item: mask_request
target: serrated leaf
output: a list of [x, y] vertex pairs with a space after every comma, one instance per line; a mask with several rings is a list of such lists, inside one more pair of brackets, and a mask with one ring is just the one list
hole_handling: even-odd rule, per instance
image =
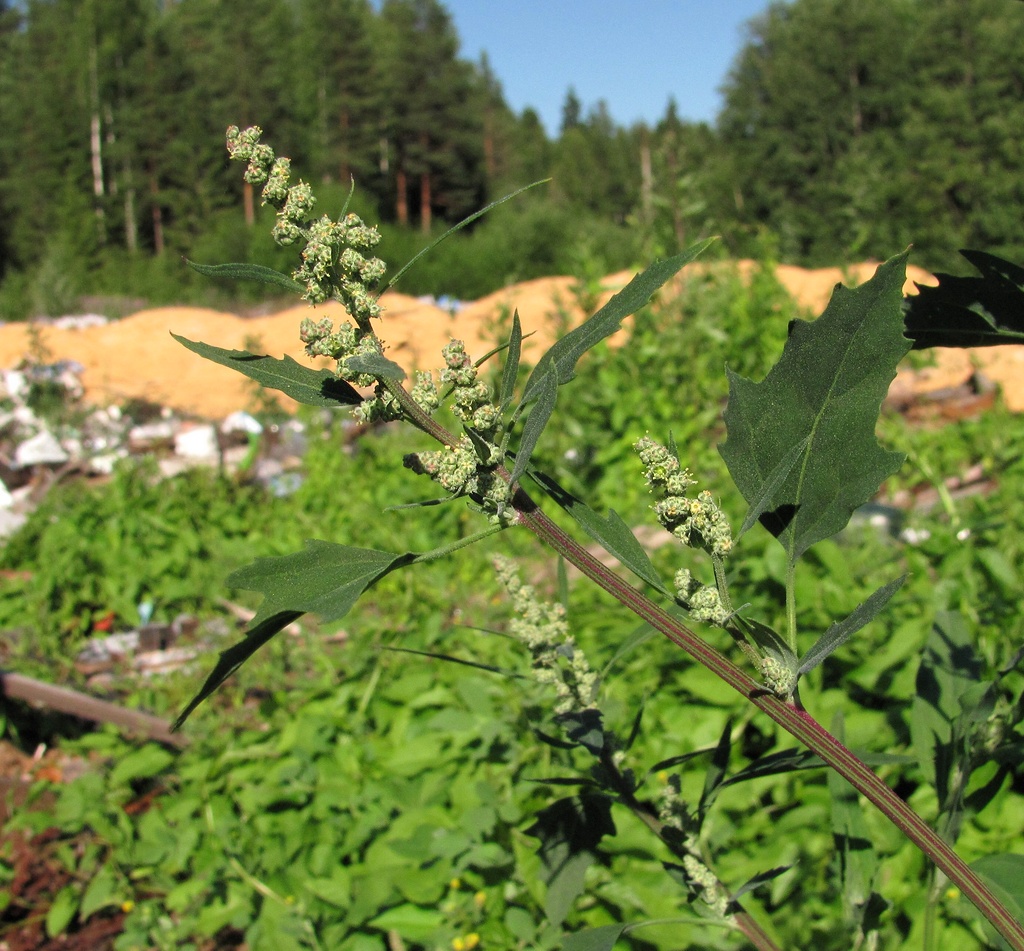
[[907, 298], [905, 302], [905, 318], [906, 334], [913, 342], [914, 349], [933, 347], [973, 347], [1024, 343], [1024, 268], [982, 251], [961, 250], [961, 254], [979, 271], [981, 277], [959, 277], [946, 274], [935, 274], [939, 282], [935, 287], [918, 285], [918, 294]]
[[232, 263], [217, 265], [203, 265], [191, 261], [187, 261], [188, 266], [204, 276], [237, 280], [248, 280], [280, 287], [293, 293], [304, 294], [307, 289], [288, 275], [264, 266], [244, 263]]
[[514, 395], [514, 391], [520, 363], [523, 337], [521, 324], [517, 308], [513, 313], [512, 325], [502, 375], [499, 393], [499, 409], [502, 416], [511, 403]]
[[872, 279], [853, 290], [838, 285], [825, 312], [814, 322], [794, 320], [781, 358], [764, 380], [757, 384], [728, 370], [730, 394], [725, 416], [729, 438], [719, 449], [738, 488], [750, 504], [759, 499], [778, 465], [802, 440], [808, 440], [787, 480], [773, 493], [759, 521], [785, 546], [790, 566], [809, 546], [842, 530], [855, 509], [873, 497], [881, 483], [901, 466], [903, 455], [882, 449], [874, 435], [879, 412], [898, 363], [911, 344], [903, 335], [901, 304], [906, 252], [881, 265]]
[[846, 617], [840, 621], [833, 623], [806, 653], [800, 661], [798, 674], [803, 675], [817, 666], [854, 634], [876, 617], [909, 576], [905, 575], [879, 588]]
[[222, 349], [200, 342], [194, 342], [172, 333], [172, 337], [188, 349], [213, 362], [236, 370], [266, 387], [279, 390], [298, 402], [308, 405], [335, 408], [338, 404], [355, 405], [362, 401], [362, 396], [347, 382], [338, 378], [327, 369], [317, 370], [302, 366], [289, 356], [280, 359], [243, 351]]
[[401, 366], [380, 354], [363, 353], [351, 356], [345, 359], [345, 368], [351, 372], [371, 375], [379, 379], [389, 379], [399, 381], [405, 378], [406, 374]]
[[638, 540], [614, 510], [610, 510], [607, 517], [601, 516], [558, 484], [553, 478], [537, 470], [529, 470], [530, 478], [582, 527], [587, 534], [601, 545], [639, 578], [666, 596], [672, 596]]
[[306, 550], [285, 556], [263, 558], [232, 573], [227, 580], [231, 586], [263, 592], [264, 599], [243, 640], [222, 652], [217, 663], [199, 692], [189, 703], [174, 724], [173, 729], [178, 729], [196, 707], [244, 662], [281, 630], [305, 613], [314, 613], [325, 623], [345, 617], [361, 594], [391, 571], [410, 563], [416, 557], [411, 553], [400, 554], [340, 545], [308, 539]]
[[528, 403], [537, 401], [524, 425], [512, 481], [513, 486], [526, 470], [530, 455], [553, 412], [557, 396], [557, 387], [570, 381], [580, 358], [598, 343], [619, 329], [623, 320], [645, 306], [654, 294], [683, 267], [692, 261], [710, 245], [714, 239], [708, 239], [695, 245], [678, 255], [656, 263], [635, 277], [594, 314], [555, 343], [539, 360], [526, 384], [519, 411]]
[[591, 929], [564, 936], [562, 940], [563, 951], [612, 951], [616, 943], [626, 930], [628, 926], [623, 924], [614, 924]]

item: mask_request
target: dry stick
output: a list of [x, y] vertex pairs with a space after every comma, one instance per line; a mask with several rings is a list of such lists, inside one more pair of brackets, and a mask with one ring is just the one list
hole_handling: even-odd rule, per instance
[[[807, 713], [776, 696], [731, 663], [725, 656], [600, 562], [546, 516], [522, 488], [516, 490], [511, 503], [523, 525], [631, 611], [675, 643], [816, 754], [860, 792], [908, 838], [960, 889], [1015, 951], [1024, 951], [1024, 925], [1013, 917], [983, 881], [932, 828], [898, 797], [873, 771]], [[395, 381], [382, 381], [403, 407], [410, 422], [448, 447], [459, 440], [424, 412], [406, 390]], [[510, 474], [499, 466], [498, 473], [507, 480]]]
[[96, 722], [108, 722], [145, 735], [160, 742], [177, 747], [184, 747], [188, 741], [181, 734], [171, 734], [169, 721], [110, 703], [74, 690], [45, 683], [23, 675], [0, 671], [0, 695], [33, 703], [39, 703], [61, 712]]

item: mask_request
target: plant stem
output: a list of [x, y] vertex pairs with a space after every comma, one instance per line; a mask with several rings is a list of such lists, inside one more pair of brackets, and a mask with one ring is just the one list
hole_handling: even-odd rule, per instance
[[[1013, 917], [976, 873], [957, 854], [943, 838], [931, 828], [866, 765], [809, 714], [765, 689], [699, 636], [604, 565], [552, 521], [520, 487], [511, 501], [520, 521], [542, 541], [636, 615], [670, 639], [824, 761], [861, 793], [931, 860], [992, 925], [1015, 951], [1024, 951], [1024, 925]], [[423, 411], [402, 386], [394, 381], [383, 381], [399, 401], [411, 423], [446, 445], [454, 445], [458, 440]], [[791, 640], [795, 640], [794, 568], [791, 564], [787, 573], [787, 607]], [[502, 476], [508, 479], [508, 472], [498, 469]]]
[[1013, 917], [976, 873], [902, 800], [866, 765], [808, 714], [767, 691], [691, 630], [602, 564], [546, 516], [521, 489], [513, 500], [522, 523], [569, 562], [635, 614], [666, 636], [816, 754], [859, 791], [926, 855], [978, 909], [1015, 951], [1024, 951], [1024, 926]]
[[787, 621], [787, 635], [788, 645], [795, 655], [797, 651], [797, 636], [795, 594], [795, 562], [791, 561], [787, 567], [785, 590]]

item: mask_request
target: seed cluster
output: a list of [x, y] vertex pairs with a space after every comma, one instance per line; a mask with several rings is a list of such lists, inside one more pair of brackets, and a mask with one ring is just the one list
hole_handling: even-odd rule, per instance
[[537, 682], [554, 687], [558, 698], [554, 711], [558, 716], [593, 709], [598, 687], [598, 677], [568, 631], [564, 606], [558, 603], [548, 603], [538, 600], [534, 587], [521, 581], [514, 562], [498, 555], [493, 562], [499, 579], [511, 597], [517, 617], [510, 623], [510, 632], [527, 647], [531, 655], [534, 677]]

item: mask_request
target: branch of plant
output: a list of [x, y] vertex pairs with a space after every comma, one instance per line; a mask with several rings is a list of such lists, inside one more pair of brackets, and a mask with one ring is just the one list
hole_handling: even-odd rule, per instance
[[[818, 756], [863, 795], [935, 864], [962, 893], [971, 901], [1015, 951], [1024, 951], [1024, 925], [1013, 917], [983, 881], [952, 848], [907, 805], [872, 770], [805, 711], [769, 692], [693, 631], [601, 563], [582, 546], [553, 522], [522, 488], [517, 489], [511, 502], [521, 524], [632, 612], [675, 643]], [[398, 382], [383, 381], [405, 411], [410, 422], [445, 445], [455, 445], [457, 438], [425, 413]], [[510, 473], [499, 467], [499, 474], [507, 479]]]
[[[621, 803], [625, 806], [658, 837], [673, 854], [681, 858], [685, 853], [675, 846], [665, 833], [665, 825], [649, 806], [637, 799], [632, 786], [615, 763], [609, 752], [606, 748], [599, 757], [601, 765]], [[745, 936], [758, 951], [780, 951], [777, 945], [751, 914], [745, 910], [739, 901], [733, 901], [730, 906], [736, 910], [728, 917], [736, 928]]]

